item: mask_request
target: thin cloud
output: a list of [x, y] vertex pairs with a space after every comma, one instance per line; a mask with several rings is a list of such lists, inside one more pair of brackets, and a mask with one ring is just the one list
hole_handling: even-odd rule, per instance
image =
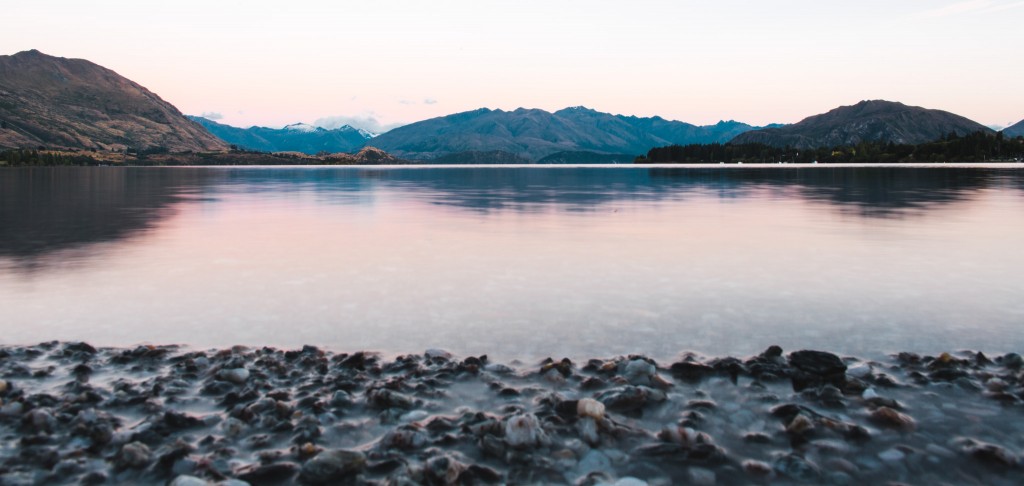
[[437, 100], [433, 98], [427, 98], [422, 102], [425, 104], [432, 105], [437, 103]]
[[1016, 8], [1024, 6], [1024, 1], [1003, 2], [992, 0], [967, 0], [954, 3], [941, 7], [924, 11], [922, 15], [928, 17], [944, 17], [972, 13], [993, 13]]
[[218, 112], [203, 112], [200, 116], [209, 120], [220, 120], [224, 118], [222, 114]]
[[1024, 7], [1024, 1], [1014, 2], [1005, 4], [995, 5], [989, 8], [984, 10], [985, 13], [996, 12], [1017, 8]]

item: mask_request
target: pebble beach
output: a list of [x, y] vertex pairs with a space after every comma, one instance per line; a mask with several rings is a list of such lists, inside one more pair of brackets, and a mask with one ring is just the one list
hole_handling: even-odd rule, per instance
[[310, 346], [291, 350], [251, 347], [199, 350], [181, 346], [95, 347], [83, 342], [49, 342], [31, 346], [0, 345], [0, 484], [172, 484], [177, 486], [213, 484], [544, 484], [615, 485], [724, 484], [1019, 484], [1024, 470], [1024, 360], [1016, 353], [989, 355], [974, 350], [926, 354], [900, 353], [876, 361], [812, 350], [786, 351], [776, 346], [749, 357], [712, 357], [686, 352], [667, 363], [636, 355], [579, 360], [555, 357], [538, 362], [493, 362], [486, 356], [455, 356], [441, 349], [390, 356], [369, 352], [342, 353]]

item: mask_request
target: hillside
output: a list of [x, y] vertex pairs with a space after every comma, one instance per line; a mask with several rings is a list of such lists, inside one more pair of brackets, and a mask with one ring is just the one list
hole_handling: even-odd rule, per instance
[[559, 152], [591, 152], [607, 154], [641, 154], [653, 147], [674, 144], [726, 142], [739, 133], [755, 128], [742, 123], [732, 121], [706, 126], [699, 126], [658, 117], [644, 118], [603, 113], [582, 107], [574, 107], [557, 111], [553, 113], [538, 109], [519, 109], [512, 111], [481, 109], [426, 120], [396, 128], [373, 139], [373, 145], [401, 157], [412, 159], [431, 159], [454, 153], [502, 151], [535, 161]]
[[1024, 120], [1023, 120], [1015, 124], [1002, 130], [1003, 136], [1012, 137], [1019, 137], [1024, 136]]
[[851, 146], [865, 141], [913, 145], [933, 141], [952, 133], [962, 136], [976, 132], [993, 133], [991, 129], [968, 119], [948, 112], [905, 105], [901, 103], [878, 100], [872, 100], [834, 109], [826, 113], [809, 117], [793, 125], [749, 131], [732, 138], [732, 144], [743, 144], [756, 143], [778, 147], [788, 146], [801, 149], [837, 146]]
[[364, 146], [373, 136], [367, 132], [347, 125], [331, 130], [299, 123], [278, 129], [263, 127], [240, 128], [222, 124], [202, 117], [191, 116], [187, 117], [200, 124], [223, 141], [243, 149], [270, 152], [278, 152], [293, 151], [307, 154], [353, 152]]
[[176, 108], [145, 88], [105, 68], [85, 60], [53, 57], [34, 50], [0, 57], [0, 148], [38, 147], [109, 150], [132, 150], [181, 152], [196, 151], [222, 151], [228, 148], [226, 144], [180, 113]]

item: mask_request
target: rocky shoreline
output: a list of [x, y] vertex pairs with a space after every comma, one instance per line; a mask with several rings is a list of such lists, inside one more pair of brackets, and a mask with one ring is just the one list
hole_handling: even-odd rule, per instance
[[35, 346], [0, 346], [0, 484], [321, 484], [744, 484], [1018, 484], [1024, 469], [1024, 360], [1016, 353], [990, 357], [967, 351], [926, 356], [903, 352], [881, 361], [866, 361], [819, 351], [784, 352], [776, 345], [751, 358], [708, 358], [688, 352], [669, 364], [636, 355], [576, 362], [566, 359], [529, 363], [496, 363], [483, 356], [459, 358], [439, 349], [387, 359], [369, 352], [336, 353], [309, 346], [296, 350], [239, 347], [201, 351], [173, 346], [141, 346], [133, 349], [97, 348], [85, 343], [46, 342]]

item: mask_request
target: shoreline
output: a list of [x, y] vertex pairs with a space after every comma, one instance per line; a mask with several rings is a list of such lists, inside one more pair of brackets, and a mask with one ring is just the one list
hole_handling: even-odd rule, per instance
[[131, 482], [163, 484], [370, 484], [492, 484], [519, 483], [612, 484], [852, 484], [898, 482], [913, 484], [1014, 484], [1024, 466], [1024, 360], [1016, 353], [990, 357], [974, 350], [934, 356], [899, 353], [882, 360], [864, 360], [818, 351], [785, 352], [775, 345], [755, 356], [707, 358], [690, 354], [667, 363], [636, 355], [573, 361], [556, 357], [539, 362], [495, 362], [484, 356], [458, 357], [440, 349], [386, 359], [374, 352], [336, 353], [311, 346], [290, 350], [241, 346], [203, 351], [176, 346], [98, 348], [79, 342], [50, 342], [32, 346], [0, 345], [0, 471], [4, 484], [101, 484]]

